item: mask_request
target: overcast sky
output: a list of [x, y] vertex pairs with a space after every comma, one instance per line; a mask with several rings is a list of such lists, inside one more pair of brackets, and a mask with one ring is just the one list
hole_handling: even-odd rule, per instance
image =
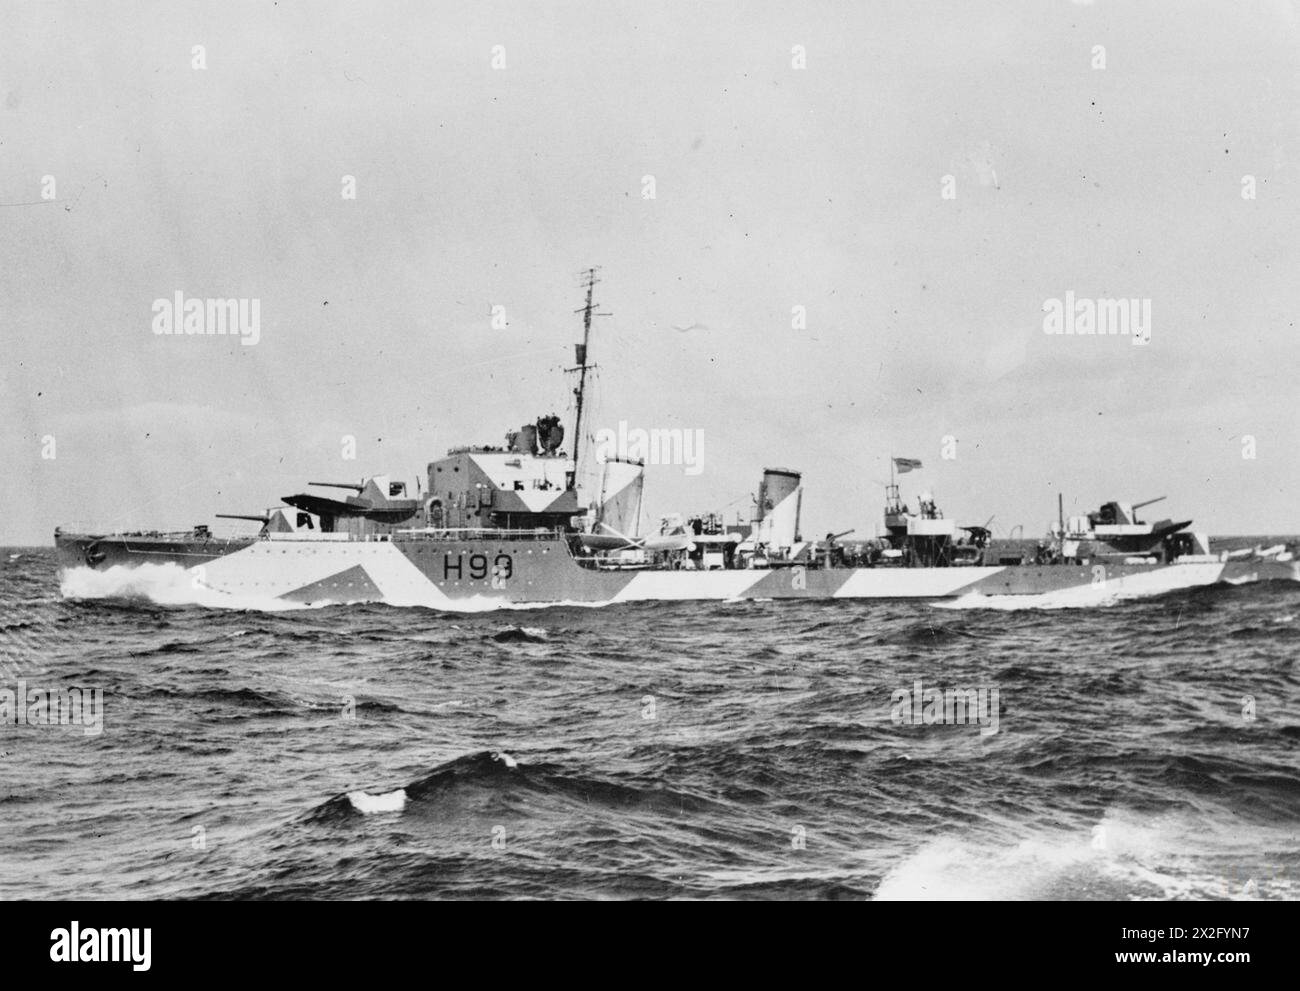
[[[646, 507], [654, 513], [745, 506], [765, 464], [804, 470], [806, 535], [876, 523], [890, 454], [922, 459], [924, 470], [903, 477], [905, 497], [930, 488], [949, 517], [1042, 533], [1064, 489], [1068, 514], [1115, 499], [1170, 498], [1157, 509], [1215, 533], [1300, 532], [1296, 387], [1300, 290], [1300, 20], [1291, 2], [621, 3], [268, 3], [5, 3], [0, 11], [0, 313], [3, 329], [0, 543], [49, 543], [54, 525], [186, 527], [220, 512], [256, 512], [315, 480], [347, 481], [383, 471], [411, 481], [451, 444], [500, 443], [506, 429], [566, 407], [583, 267], [603, 267], [592, 357], [602, 366], [591, 425], [704, 430], [704, 471], [650, 467]], [[176, 293], [260, 299], [261, 339], [154, 335], [152, 304]], [[1065, 295], [1150, 299], [1152, 341], [1045, 335], [1042, 305]], [[342, 458], [346, 435], [357, 437], [356, 460]], [[807, 328], [792, 327], [793, 307], [806, 307]], [[342, 197], [343, 176], [355, 176], [356, 199]], [[504, 307], [509, 326], [493, 328], [492, 307]], [[944, 437], [956, 438], [956, 459], [942, 459]]]

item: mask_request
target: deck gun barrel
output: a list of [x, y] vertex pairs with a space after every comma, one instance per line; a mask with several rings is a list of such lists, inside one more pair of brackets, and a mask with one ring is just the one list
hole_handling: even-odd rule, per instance
[[856, 527], [851, 529], [838, 533], [828, 532], [825, 539], [816, 542], [818, 546], [829, 547], [838, 540], [856, 531]]
[[1161, 496], [1146, 501], [1133, 504], [1132, 508], [1136, 510], [1163, 500], [1167, 498], [1166, 496]]
[[360, 494], [364, 489], [364, 485], [357, 483], [338, 483], [314, 482], [307, 483], [312, 486], [329, 487], [350, 489]]

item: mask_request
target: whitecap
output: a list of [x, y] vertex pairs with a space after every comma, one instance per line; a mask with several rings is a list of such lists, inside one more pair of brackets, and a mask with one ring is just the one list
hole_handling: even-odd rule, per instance
[[347, 797], [355, 809], [364, 815], [397, 812], [402, 811], [408, 801], [408, 797], [404, 789], [400, 788], [392, 792], [378, 795], [371, 795], [364, 791], [355, 791], [347, 793]]

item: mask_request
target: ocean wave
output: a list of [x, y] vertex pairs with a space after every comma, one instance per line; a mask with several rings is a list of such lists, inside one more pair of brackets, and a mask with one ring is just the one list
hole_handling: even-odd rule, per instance
[[1127, 810], [1111, 810], [1086, 832], [1045, 828], [1015, 837], [973, 839], [951, 835], [932, 839], [890, 870], [881, 880], [873, 896], [878, 900], [1073, 900], [1290, 899], [1295, 885], [1265, 861], [1269, 843], [1294, 842], [1285, 830], [1245, 829], [1237, 822], [1186, 815], [1144, 815]]
[[[0, 623], [35, 622], [0, 642], [0, 687], [103, 687], [105, 734], [12, 731], [0, 745], [7, 766], [54, 771], [15, 775], [2, 806], [15, 838], [6, 883], [35, 897], [69, 897], [89, 884], [95, 897], [416, 898], [1295, 898], [1285, 879], [1300, 875], [1294, 755], [1300, 732], [1300, 666], [1296, 662], [1300, 587], [1278, 583], [1190, 590], [1102, 609], [1005, 611], [939, 611], [927, 601], [638, 602], [584, 612], [557, 602], [530, 613], [493, 600], [477, 615], [372, 603], [314, 609], [278, 602], [270, 613], [159, 605], [128, 586], [126, 598], [61, 599], [52, 548], [0, 573]], [[969, 726], [897, 726], [890, 717], [891, 693], [920, 679], [931, 688], [999, 687], [999, 733], [985, 738]], [[176, 870], [175, 850], [201, 825], [210, 842]], [[72, 878], [61, 866], [87, 856], [104, 869]]]
[[356, 699], [340, 694], [337, 698], [309, 699], [286, 692], [248, 687], [232, 688], [212, 687], [193, 689], [170, 687], [154, 687], [139, 693], [142, 698], [166, 699], [181, 704], [205, 702], [253, 713], [277, 715], [286, 715], [319, 712], [333, 715], [342, 712], [347, 705], [355, 712], [388, 713], [402, 713], [402, 709], [396, 704], [377, 699]]
[[549, 639], [546, 629], [539, 627], [512, 627], [489, 634], [486, 638], [499, 643], [546, 643]]
[[458, 758], [438, 766], [428, 774], [402, 787], [387, 791], [373, 792], [355, 790], [334, 796], [310, 811], [306, 819], [316, 822], [337, 820], [358, 813], [364, 815], [379, 811], [403, 811], [411, 802], [424, 801], [457, 788], [492, 786], [520, 769], [519, 762], [509, 755], [496, 751], [485, 751]]
[[631, 809], [676, 815], [722, 809], [722, 803], [686, 792], [617, 781], [607, 778], [572, 774], [553, 764], [527, 764], [502, 751], [483, 751], [457, 758], [436, 767], [427, 774], [397, 789], [373, 791], [357, 790], [334, 796], [309, 812], [306, 817], [312, 821], [327, 821], [345, 818], [359, 810], [349, 795], [364, 795], [371, 798], [403, 792], [405, 796], [403, 808], [408, 815], [422, 808], [436, 810], [442, 802], [465, 797], [472, 792], [527, 794], [539, 801], [550, 801], [574, 810], [600, 808], [625, 811]]

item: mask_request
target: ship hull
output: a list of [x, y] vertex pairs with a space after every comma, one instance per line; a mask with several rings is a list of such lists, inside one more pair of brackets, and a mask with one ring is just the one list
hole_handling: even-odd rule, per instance
[[918, 568], [776, 568], [768, 570], [671, 571], [667, 570], [602, 570], [579, 565], [562, 538], [547, 534], [531, 539], [422, 539], [334, 540], [311, 538], [217, 540], [143, 536], [101, 536], [55, 533], [59, 559], [63, 570], [173, 565], [185, 569], [194, 586], [238, 602], [269, 599], [312, 605], [370, 602], [452, 609], [474, 606], [691, 600], [784, 599], [942, 599], [978, 596], [1056, 595], [1063, 604], [1116, 597], [1141, 596], [1225, 582], [1235, 584], [1264, 580], [1300, 580], [1296, 563], [1256, 559], [1169, 564], [1116, 564]]

